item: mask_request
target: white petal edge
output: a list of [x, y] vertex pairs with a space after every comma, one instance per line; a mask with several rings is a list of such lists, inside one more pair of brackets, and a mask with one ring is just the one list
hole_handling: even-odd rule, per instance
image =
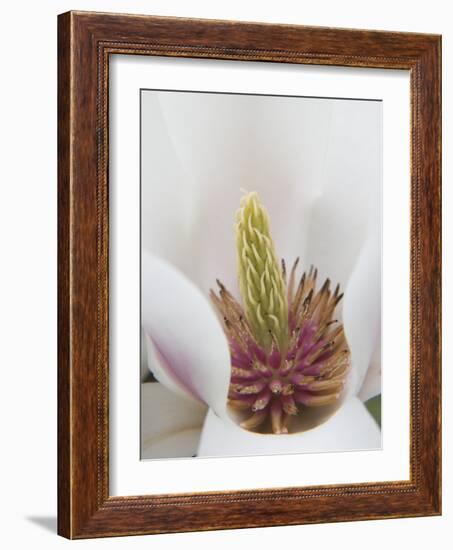
[[148, 358], [147, 345], [147, 338], [141, 326], [140, 333], [140, 379], [142, 383], [149, 379], [150, 375], [149, 362]]
[[240, 456], [327, 452], [377, 449], [381, 447], [381, 434], [380, 429], [363, 404], [358, 398], [352, 397], [325, 423], [312, 430], [296, 434], [282, 435], [258, 434], [244, 430], [231, 422], [226, 422], [218, 416], [211, 410], [207, 414], [203, 428], [199, 447], [197, 455], [205, 457], [218, 456]]
[[211, 305], [201, 292], [185, 275], [163, 260], [144, 251], [142, 255], [142, 321], [143, 327], [162, 360], [150, 366], [157, 379], [174, 391], [174, 384], [168, 384], [169, 379], [183, 388], [187, 394], [194, 396], [208, 405], [219, 414], [226, 415], [226, 404], [230, 375], [230, 356], [227, 341], [216, 315]]
[[144, 339], [146, 354], [147, 367], [150, 373], [151, 372], [158, 382], [164, 386], [170, 391], [183, 398], [190, 401], [194, 401], [198, 403], [202, 402], [200, 398], [181, 382], [179, 380], [172, 370], [170, 366], [163, 356], [163, 355], [159, 353], [155, 345], [146, 332], [144, 334]]
[[351, 358], [355, 380], [355, 387], [351, 388], [353, 393], [357, 393], [361, 387], [368, 371], [373, 353], [376, 347], [380, 333], [381, 319], [381, 269], [380, 254], [381, 250], [380, 227], [372, 227], [360, 255], [354, 270], [345, 291], [345, 295], [343, 307], [343, 322], [345, 333], [351, 352]]
[[147, 459], [162, 458], [191, 457], [196, 454], [203, 423], [207, 410], [206, 406], [196, 402], [191, 402], [180, 398], [161, 384], [157, 382], [147, 382], [141, 384], [141, 459]]
[[307, 248], [301, 262], [305, 265], [314, 265], [318, 270], [318, 277], [321, 285], [328, 276], [335, 285], [339, 283], [343, 291], [347, 285], [369, 232], [368, 228], [374, 225], [381, 227], [380, 192], [381, 137], [380, 133], [382, 109], [378, 102], [340, 101], [332, 101], [330, 130], [325, 137], [326, 149], [321, 179], [318, 184], [319, 196], [310, 209]]
[[142, 246], [170, 262], [185, 273], [192, 264], [192, 257], [186, 252], [190, 248], [191, 238], [189, 227], [192, 206], [190, 193], [192, 186], [188, 184], [188, 175], [183, 168], [172, 138], [171, 130], [165, 122], [159, 103], [159, 92], [150, 91], [141, 93], [142, 135], [142, 146], [143, 150], [141, 187], [142, 201]]
[[364, 402], [372, 398], [381, 393], [381, 385], [382, 381], [381, 374], [381, 346], [380, 335], [379, 333], [378, 342], [371, 358], [370, 365], [358, 394], [359, 398]]

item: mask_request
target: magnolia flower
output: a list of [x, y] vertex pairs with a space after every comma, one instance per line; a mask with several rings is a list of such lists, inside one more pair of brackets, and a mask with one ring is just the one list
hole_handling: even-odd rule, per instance
[[[152, 114], [157, 141], [151, 142], [149, 164], [144, 166], [142, 281], [142, 317], [147, 365], [159, 383], [142, 383], [143, 457], [242, 455], [369, 449], [380, 447], [380, 430], [361, 401], [380, 393], [380, 232], [378, 178], [365, 187], [361, 176], [374, 177], [377, 145], [364, 138], [362, 104], [354, 111], [346, 101], [317, 111], [312, 101], [308, 109], [285, 113], [286, 105], [273, 111], [264, 100], [261, 111], [247, 102], [231, 111], [219, 109], [219, 98], [204, 97], [201, 105], [194, 94], [190, 110], [180, 96], [150, 96], [142, 111]], [[245, 125], [273, 117], [286, 122], [285, 159], [295, 149], [291, 161], [279, 167], [286, 178], [277, 187], [265, 168], [274, 167], [283, 153], [274, 139], [270, 160], [263, 158], [252, 183], [269, 210], [273, 235], [259, 223], [265, 243], [263, 252], [272, 256], [273, 284], [264, 279], [265, 312], [258, 309], [252, 287], [260, 283], [246, 266], [237, 263], [231, 219], [240, 198], [239, 186], [233, 186], [231, 158], [243, 159], [236, 133]], [[251, 384], [243, 384], [245, 364], [235, 365], [233, 332], [241, 321], [238, 307], [244, 309], [244, 319], [255, 344], [255, 376]], [[158, 195], [150, 195], [156, 173], [177, 185], [186, 179], [190, 195], [162, 185]], [[291, 262], [300, 256], [300, 270], [308, 272], [301, 290], [296, 267], [285, 272], [278, 262], [277, 254]], [[329, 278], [344, 290], [344, 300], [338, 304], [340, 293], [327, 285], [315, 287], [315, 270], [307, 271], [312, 263], [318, 267], [317, 280], [324, 281]], [[302, 314], [300, 299], [306, 302], [311, 290], [312, 317], [299, 326]], [[266, 134], [257, 129], [252, 141], [260, 151], [269, 151]], [[208, 293], [217, 277], [223, 279], [213, 304]], [[327, 134], [331, 147], [321, 163], [318, 155]], [[197, 124], [196, 113], [205, 112], [204, 126]], [[211, 137], [201, 149], [197, 144], [207, 132]], [[248, 395], [244, 388], [255, 385], [258, 393]], [[299, 113], [308, 129], [306, 135], [295, 113]], [[355, 149], [354, 164], [344, 149]], [[222, 150], [224, 155], [208, 155], [206, 151]], [[323, 165], [323, 175], [316, 175], [315, 166]], [[337, 176], [348, 172], [347, 184]], [[191, 128], [191, 140], [187, 139], [185, 128]], [[260, 351], [267, 356], [256, 362]], [[300, 183], [306, 176], [309, 186]], [[237, 235], [242, 235], [239, 220]], [[273, 369], [271, 376], [263, 367]]]

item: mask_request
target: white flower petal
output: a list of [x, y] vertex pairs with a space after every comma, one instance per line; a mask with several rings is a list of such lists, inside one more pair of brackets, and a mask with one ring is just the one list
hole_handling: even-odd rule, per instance
[[353, 397], [346, 401], [340, 409], [325, 423], [309, 431], [295, 434], [283, 435], [259, 434], [250, 432], [240, 428], [232, 422], [227, 422], [217, 416], [210, 410], [206, 416], [197, 456], [237, 456], [282, 454], [314, 452], [329, 452], [351, 450], [375, 449], [381, 447], [381, 433], [379, 427], [358, 398]]
[[204, 418], [207, 411], [207, 406], [180, 398], [157, 382], [148, 382], [141, 385], [141, 431], [142, 450], [141, 459], [157, 458], [190, 457], [196, 454]]
[[322, 283], [328, 276], [334, 284], [339, 283], [343, 289], [347, 284], [371, 227], [381, 225], [380, 195], [381, 191], [381, 105], [377, 102], [367, 102], [338, 100], [333, 103], [331, 126], [325, 137], [326, 147], [324, 162], [323, 182], [319, 183], [320, 193], [310, 212], [311, 217], [308, 229], [309, 238], [306, 255], [303, 259], [303, 264], [313, 264], [318, 268], [319, 278]]
[[381, 393], [381, 342], [380, 335], [379, 333], [378, 342], [371, 358], [370, 364], [363, 382], [358, 394], [359, 398], [364, 402]]
[[379, 346], [381, 318], [381, 269], [380, 254], [381, 250], [380, 237], [380, 225], [372, 230], [363, 248], [356, 266], [345, 290], [345, 296], [343, 308], [343, 320], [346, 337], [350, 346], [353, 370], [356, 376], [355, 392], [359, 390], [362, 385], [371, 361], [372, 355], [377, 345]]
[[141, 143], [142, 153], [141, 194], [141, 221], [142, 247], [167, 260], [185, 273], [192, 263], [190, 256], [185, 253], [190, 245], [190, 237], [187, 230], [192, 206], [188, 192], [190, 188], [174, 143], [168, 126], [163, 116], [156, 93], [143, 92], [141, 105], [142, 117], [142, 138]]
[[141, 382], [147, 381], [150, 377], [150, 372], [148, 355], [147, 350], [147, 337], [142, 328], [140, 330], [140, 378]]
[[[142, 256], [142, 324], [161, 360], [150, 366], [165, 385], [170, 379], [185, 389], [188, 393], [206, 403], [218, 413], [224, 415], [230, 376], [230, 355], [226, 339], [220, 324], [210, 304], [197, 287], [180, 272], [163, 260], [144, 252]], [[159, 376], [159, 367], [161, 371], [166, 376]], [[174, 384], [169, 384], [169, 389], [174, 389]]]
[[[235, 214], [242, 194], [241, 188], [257, 191], [270, 213], [272, 230], [279, 254], [291, 264], [297, 256], [303, 256], [305, 244], [309, 236], [310, 207], [321, 192], [320, 185], [324, 183], [323, 172], [332, 103], [316, 99], [224, 94], [210, 94], [154, 92], [144, 96], [148, 117], [164, 128], [164, 144], [159, 143], [156, 154], [150, 153], [144, 157], [144, 164], [149, 166], [147, 178], [143, 187], [143, 202], [156, 204], [155, 194], [161, 209], [157, 216], [148, 216], [144, 230], [155, 235], [144, 240], [150, 250], [170, 260], [181, 269], [206, 293], [218, 276], [232, 292], [237, 295], [236, 256], [233, 226]], [[191, 267], [180, 258], [173, 260], [173, 252], [178, 246], [169, 246], [168, 251], [157, 242], [162, 232], [161, 217], [169, 210], [170, 219], [174, 219], [171, 207], [163, 201], [170, 192], [177, 202], [177, 211], [181, 214], [174, 237], [184, 243], [187, 258], [192, 261]], [[176, 175], [169, 167], [176, 163], [180, 172]], [[171, 227], [165, 234], [165, 239], [172, 239]], [[159, 181], [152, 175], [159, 174]]]
[[146, 332], [144, 334], [144, 340], [148, 372], [151, 372], [156, 379], [169, 390], [189, 401], [202, 402], [198, 394], [194, 393], [189, 386], [184, 385], [183, 381], [180, 379], [175, 371], [168, 362], [165, 357], [158, 349]]

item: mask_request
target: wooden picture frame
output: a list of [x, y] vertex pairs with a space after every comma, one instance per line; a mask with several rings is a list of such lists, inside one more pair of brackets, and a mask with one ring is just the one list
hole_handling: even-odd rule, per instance
[[[435, 35], [326, 28], [81, 12], [69, 12], [58, 16], [58, 257], [58, 533], [68, 538], [80, 538], [143, 534], [437, 515], [441, 513], [441, 130], [441, 38]], [[411, 119], [411, 149], [410, 391], [410, 480], [311, 487], [125, 497], [109, 496], [109, 307], [108, 111], [109, 58], [111, 54], [222, 59], [393, 69], [410, 71]]]

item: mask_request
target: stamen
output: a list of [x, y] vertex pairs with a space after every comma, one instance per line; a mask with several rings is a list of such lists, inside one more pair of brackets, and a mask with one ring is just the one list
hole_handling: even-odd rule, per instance
[[282, 395], [284, 396], [288, 396], [293, 394], [294, 392], [294, 385], [292, 384], [285, 384], [282, 389]]
[[318, 396], [312, 395], [306, 392], [296, 392], [294, 397], [296, 402], [302, 403], [306, 406], [310, 407], [321, 406], [330, 404], [334, 403], [338, 400], [339, 394], [320, 395]]
[[283, 409], [280, 401], [273, 401], [271, 405], [271, 410], [270, 412], [272, 429], [275, 434], [279, 434], [288, 433], [287, 429], [283, 423]]
[[265, 409], [271, 400], [272, 394], [267, 390], [268, 391], [263, 391], [263, 392], [254, 402], [252, 406], [252, 411], [254, 412]]
[[344, 381], [342, 380], [330, 379], [332, 380], [321, 380], [315, 381], [307, 385], [307, 389], [311, 391], [316, 391], [314, 392], [329, 390], [337, 392], [342, 389], [344, 385]]
[[241, 422], [240, 426], [246, 430], [250, 430], [259, 427], [266, 419], [268, 415], [267, 411], [263, 410], [255, 412], [245, 421]]
[[256, 380], [259, 376], [259, 373], [252, 371], [240, 368], [234, 367], [232, 367], [231, 371], [232, 375], [232, 379], [252, 380]]
[[274, 379], [269, 383], [269, 387], [272, 393], [277, 395], [281, 394], [283, 389], [283, 385], [280, 379]]
[[290, 415], [297, 415], [298, 411], [298, 409], [294, 400], [293, 396], [289, 395], [283, 395], [282, 400], [282, 407], [284, 412]]
[[288, 433], [291, 418], [304, 413], [304, 407], [321, 407], [339, 403], [350, 367], [350, 354], [342, 323], [332, 318], [342, 295], [338, 284], [332, 294], [330, 281], [327, 277], [320, 289], [315, 288], [319, 270], [314, 266], [302, 274], [296, 287], [296, 279], [299, 257], [294, 263], [289, 274], [284, 259], [278, 260], [269, 228], [268, 216], [255, 191], [242, 197], [236, 217], [236, 237], [240, 294], [243, 305], [233, 297], [221, 281], [217, 279], [218, 292], [210, 291], [210, 298], [218, 313], [230, 346], [231, 358], [231, 377], [228, 395], [228, 405], [244, 414], [245, 420], [239, 425], [246, 430], [266, 431], [270, 428], [274, 434]]
[[266, 386], [265, 382], [260, 381], [253, 384], [246, 386], [239, 384], [231, 384], [230, 388], [231, 387], [233, 391], [241, 395], [249, 395], [261, 392]]
[[281, 355], [276, 345], [274, 344], [270, 355], [269, 358], [269, 362], [270, 366], [274, 369], [278, 369], [281, 363]]
[[229, 406], [237, 410], [249, 410], [253, 405], [255, 398], [253, 397], [252, 399], [248, 399], [244, 398], [238, 399], [230, 398], [228, 401]]

